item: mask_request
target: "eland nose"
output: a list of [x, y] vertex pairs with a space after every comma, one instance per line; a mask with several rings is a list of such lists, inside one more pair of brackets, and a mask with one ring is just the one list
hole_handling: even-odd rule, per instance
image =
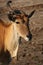
[[31, 32], [28, 36], [27, 34], [27, 39], [28, 37], [30, 41], [32, 39], [32, 35]]

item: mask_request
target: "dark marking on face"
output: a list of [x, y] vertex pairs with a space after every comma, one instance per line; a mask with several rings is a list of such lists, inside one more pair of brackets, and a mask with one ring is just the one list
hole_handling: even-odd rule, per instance
[[25, 22], [24, 18], [22, 21], [23, 25]]
[[15, 15], [21, 14], [20, 10], [14, 10], [13, 13]]
[[8, 14], [9, 21], [10, 20], [14, 22], [16, 18], [15, 16], [14, 18], [12, 14]]
[[29, 40], [33, 39], [32, 38], [32, 34], [30, 32], [29, 36]]
[[[20, 10], [13, 10], [15, 11], [10, 11], [8, 15], [9, 20], [13, 21], [14, 22], [18, 16], [17, 15], [21, 16], [19, 15], [21, 14]], [[14, 15], [15, 15], [15, 16], [14, 17]]]
[[32, 35], [29, 27], [29, 20], [28, 18], [27, 24], [26, 24], [29, 31], [29, 35], [26, 36], [29, 38], [30, 41], [32, 39]]

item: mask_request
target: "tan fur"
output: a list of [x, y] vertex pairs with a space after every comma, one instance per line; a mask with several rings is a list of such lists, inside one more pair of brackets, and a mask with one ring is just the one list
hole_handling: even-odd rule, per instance
[[[5, 25], [2, 23], [1, 22], [4, 22], [0, 20], [0, 50], [0, 52], [3, 48], [5, 52], [7, 49], [10, 53], [12, 58], [13, 57], [17, 56], [17, 53], [19, 45], [19, 36], [20, 36], [26, 40], [27, 39], [26, 35], [27, 36], [29, 32], [27, 27], [26, 24], [28, 19], [26, 19], [28, 18], [23, 15], [23, 18], [25, 22], [23, 25], [22, 21], [24, 21], [19, 17], [21, 16], [17, 16], [17, 20], [16, 18], [15, 22], [11, 23], [13, 24]], [[19, 24], [15, 23], [17, 22], [21, 23]]]
[[[32, 39], [32, 35], [30, 31], [28, 24], [29, 24], [29, 19], [33, 15], [34, 11], [31, 12], [31, 14], [29, 16], [23, 12], [21, 11], [21, 14], [17, 14], [20, 13], [19, 10], [16, 10], [14, 12], [11, 13], [10, 11], [7, 17], [6, 16], [3, 18], [1, 17], [1, 20], [0, 20], [0, 54], [3, 49], [6, 52], [7, 49], [9, 52], [11, 56], [11, 57], [16, 57], [17, 56], [18, 48], [19, 47], [19, 41], [20, 40], [19, 37], [21, 37], [24, 38], [26, 41], [28, 41]], [[8, 3], [9, 4], [9, 3]], [[15, 12], [16, 11], [16, 12]], [[5, 20], [4, 19], [5, 19]], [[8, 20], [7, 20], [8, 19]]]
[[[15, 37], [16, 33], [14, 30], [14, 23], [8, 26], [6, 26], [1, 23], [3, 21], [0, 21], [0, 53], [3, 48], [5, 52], [7, 50], [10, 52], [11, 56], [11, 57], [15, 57], [17, 53], [18, 47], [19, 43], [18, 45], [18, 41], [16, 42], [17, 37], [16, 36]], [[15, 52], [15, 53], [14, 54], [14, 52]]]
[[4, 47], [4, 25], [3, 27], [2, 23], [0, 23], [0, 52]]

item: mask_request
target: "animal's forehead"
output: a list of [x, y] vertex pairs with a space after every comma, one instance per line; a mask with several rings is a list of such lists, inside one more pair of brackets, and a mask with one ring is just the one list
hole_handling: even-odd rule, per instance
[[27, 23], [28, 19], [26, 16], [17, 16], [15, 21], [18, 22]]
[[20, 14], [21, 14], [21, 11], [19, 10], [15, 10], [14, 9], [13, 14], [17, 14], [15, 15]]
[[24, 14], [17, 14], [19, 15], [14, 15], [18, 20], [19, 18], [22, 19], [28, 19], [28, 17]]
[[13, 12], [13, 16], [17, 16], [15, 17], [20, 18], [26, 17], [26, 14], [23, 12], [19, 10], [14, 10]]
[[17, 20], [22, 21], [27, 21], [28, 19], [29, 18], [24, 15], [17, 15], [16, 18]]
[[10, 19], [14, 21], [14, 20], [18, 19], [16, 20], [20, 20], [23, 21], [21, 20], [27, 21], [28, 19], [28, 18], [25, 13], [19, 10], [13, 10], [15, 11], [11, 11], [9, 15]]

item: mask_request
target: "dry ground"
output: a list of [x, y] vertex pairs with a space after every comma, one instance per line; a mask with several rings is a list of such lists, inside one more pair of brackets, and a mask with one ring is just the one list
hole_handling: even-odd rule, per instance
[[22, 9], [25, 11], [26, 8], [28, 10], [25, 12], [29, 13], [27, 12], [32, 9], [32, 10], [35, 9], [36, 9], [36, 11], [30, 20], [30, 29], [33, 35], [33, 37], [31, 41], [27, 42], [26, 41], [22, 39], [22, 43], [20, 45], [18, 53], [18, 61], [14, 62], [14, 58], [10, 65], [43, 65], [43, 5], [41, 6], [30, 7], [30, 9], [27, 8], [29, 7]]
[[[35, 9], [36, 10], [34, 14], [30, 19], [30, 23], [29, 21], [30, 25], [30, 29], [33, 36], [31, 41], [27, 42], [23, 39], [20, 41], [22, 41], [19, 47], [18, 54], [18, 60], [16, 62], [15, 59], [12, 59], [12, 60], [9, 65], [39, 65], [43, 65], [43, 5], [39, 4], [41, 5], [31, 6], [25, 6], [24, 8], [22, 7], [18, 9], [20, 9], [27, 13], [28, 14], [33, 10]], [[0, 63], [0, 65], [8, 65], [7, 63], [5, 64]]]

